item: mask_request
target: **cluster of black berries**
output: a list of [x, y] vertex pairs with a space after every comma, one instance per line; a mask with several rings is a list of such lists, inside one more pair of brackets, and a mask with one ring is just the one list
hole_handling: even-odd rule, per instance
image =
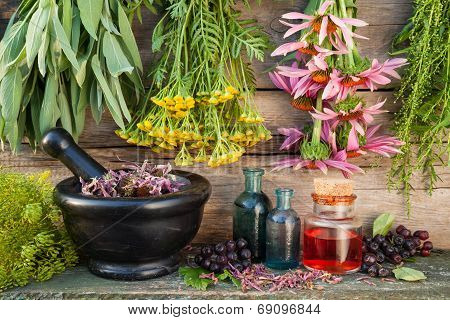
[[378, 235], [374, 237], [364, 236], [362, 248], [363, 258], [363, 263], [361, 269], [362, 272], [366, 272], [369, 276], [376, 277], [386, 277], [390, 275], [391, 271], [390, 269], [382, 265], [385, 261], [396, 265], [413, 256], [419, 254], [425, 257], [430, 255], [430, 252], [433, 246], [431, 241], [426, 241], [429, 237], [429, 232], [421, 230], [415, 231], [413, 235], [411, 231], [402, 225], [399, 225], [396, 229], [396, 234], [390, 231], [386, 236]]
[[219, 243], [214, 246], [210, 245], [206, 245], [202, 246], [200, 254], [195, 256], [194, 260], [197, 265], [212, 272], [219, 273], [223, 272], [226, 269], [230, 269], [230, 264], [239, 271], [242, 271], [251, 266], [251, 261], [252, 253], [248, 248], [248, 242], [244, 239], [240, 239], [236, 241], [229, 240], [224, 243]]

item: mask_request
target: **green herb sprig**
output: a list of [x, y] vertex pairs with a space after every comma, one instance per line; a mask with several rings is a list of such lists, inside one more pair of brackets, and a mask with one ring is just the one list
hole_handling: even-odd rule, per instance
[[[430, 195], [440, 179], [435, 169], [436, 164], [450, 165], [444, 161], [444, 156], [450, 154], [449, 134], [450, 121], [450, 2], [446, 0], [414, 0], [414, 14], [411, 21], [395, 39], [394, 44], [395, 48], [407, 41], [407, 47], [397, 51], [393, 54], [406, 53], [409, 65], [398, 93], [403, 105], [397, 115], [394, 127], [398, 137], [406, 143], [402, 148], [402, 153], [395, 158], [389, 180], [390, 187], [403, 189], [407, 200], [408, 208], [408, 216], [411, 211], [410, 198], [413, 188], [410, 182], [413, 174], [417, 171], [429, 174], [428, 189]], [[418, 142], [418, 149], [414, 148]]]
[[75, 248], [64, 227], [60, 210], [53, 202], [53, 186], [49, 178], [50, 172], [32, 175], [26, 175], [0, 170], [0, 291], [17, 286], [24, 286], [32, 280], [43, 281], [50, 279], [53, 275], [63, 272], [66, 268], [74, 266], [78, 260]]
[[131, 116], [128, 106], [136, 104], [143, 91], [140, 73], [143, 69], [141, 60], [128, 18], [120, 0], [92, 0], [88, 1], [74, 0], [23, 0], [16, 13], [11, 19], [0, 45], [0, 137], [2, 142], [8, 141], [13, 152], [18, 152], [23, 136], [27, 138], [31, 146], [35, 148], [46, 130], [60, 124], [76, 138], [80, 135], [84, 127], [86, 107], [91, 106], [91, 112], [96, 122], [100, 122], [103, 113], [106, 107], [119, 127], [125, 128], [124, 118], [129, 121]]

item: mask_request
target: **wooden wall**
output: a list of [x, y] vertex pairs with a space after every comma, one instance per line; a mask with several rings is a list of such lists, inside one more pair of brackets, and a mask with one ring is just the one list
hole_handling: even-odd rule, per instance
[[[201, 229], [195, 242], [211, 242], [231, 237], [233, 201], [243, 188], [242, 168], [248, 166], [258, 166], [266, 169], [264, 188], [268, 194], [272, 195], [272, 190], [278, 186], [290, 187], [296, 190], [294, 205], [299, 214], [303, 216], [311, 212], [312, 204], [311, 195], [313, 178], [322, 175], [318, 172], [294, 171], [287, 170], [277, 173], [270, 173], [271, 163], [283, 157], [283, 153], [278, 150], [282, 140], [276, 133], [276, 128], [299, 125], [310, 117], [290, 107], [287, 95], [275, 89], [266, 75], [261, 72], [275, 62], [270, 57], [263, 63], [258, 63], [254, 66], [258, 72], [258, 91], [256, 103], [267, 120], [267, 125], [274, 135], [273, 140], [250, 149], [239, 163], [215, 169], [196, 166], [188, 169], [205, 175], [213, 184], [213, 195], [207, 206]], [[439, 182], [432, 197], [428, 197], [422, 176], [414, 176], [412, 183], [416, 191], [412, 197], [412, 215], [409, 220], [406, 216], [403, 196], [395, 191], [388, 192], [386, 185], [386, 177], [390, 168], [391, 160], [372, 156], [364, 156], [353, 162], [364, 168], [367, 173], [355, 177], [356, 193], [358, 197], [357, 209], [366, 226], [370, 225], [375, 217], [382, 212], [390, 212], [396, 215], [397, 223], [402, 223], [413, 229], [422, 228], [429, 230], [435, 246], [450, 249], [450, 216], [448, 212], [450, 205], [450, 169], [440, 166], [436, 167], [437, 172], [441, 174], [443, 181]], [[370, 41], [360, 41], [361, 52], [371, 58], [386, 60], [392, 38], [406, 22], [412, 11], [411, 0], [358, 0], [359, 17], [371, 25], [360, 29], [359, 33], [370, 38]], [[89, 116], [85, 131], [80, 140], [81, 145], [104, 165], [111, 168], [120, 166], [118, 159], [141, 161], [148, 158], [158, 162], [165, 162], [173, 160], [172, 154], [154, 154], [145, 149], [127, 145], [113, 134], [115, 126], [109, 115], [105, 115], [105, 120], [97, 127]], [[7, 152], [0, 153], [0, 166], [23, 172], [32, 172], [51, 168], [55, 182], [71, 174], [58, 163], [40, 152], [34, 154], [25, 146], [22, 153], [17, 157], [12, 156]], [[253, 12], [246, 12], [246, 16], [257, 18], [276, 43], [281, 43], [285, 27], [278, 22], [278, 17], [283, 13], [294, 10], [303, 10], [307, 1], [272, 1], [266, 0], [261, 7], [254, 6]], [[143, 25], [135, 24], [135, 31], [144, 61], [147, 66], [152, 58], [150, 51], [151, 34], [157, 18], [146, 13]], [[376, 121], [389, 127], [395, 111], [400, 107], [395, 102], [390, 88], [374, 93], [363, 91], [359, 93], [371, 102], [386, 98], [389, 112], [378, 117]], [[17, 4], [18, 0], [1, 0], [0, 5], [0, 36], [4, 29]], [[338, 172], [332, 172], [328, 175], [339, 176]]]

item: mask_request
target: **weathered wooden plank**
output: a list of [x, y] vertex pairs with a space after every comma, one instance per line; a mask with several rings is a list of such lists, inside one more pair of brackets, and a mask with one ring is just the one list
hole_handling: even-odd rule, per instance
[[172, 299], [216, 299], [220, 300], [227, 299], [243, 300], [248, 299], [305, 300], [328, 299], [362, 299], [369, 300], [386, 299], [390, 300], [415, 299], [450, 299], [450, 288], [448, 263], [450, 256], [448, 252], [441, 253], [433, 253], [431, 257], [426, 258], [418, 257], [416, 262], [407, 264], [412, 268], [423, 271], [427, 277], [426, 281], [414, 282], [397, 281], [393, 283], [382, 281], [378, 278], [372, 280], [377, 286], [369, 286], [365, 283], [357, 280], [362, 275], [358, 273], [345, 276], [340, 284], [334, 285], [319, 282], [324, 290], [287, 290], [273, 293], [252, 291], [244, 293], [237, 289], [231, 284], [221, 283], [205, 291], [196, 290], [185, 286], [181, 277], [177, 273], [161, 278], [136, 282], [121, 282], [100, 278], [90, 274], [85, 266], [75, 268], [42, 283], [33, 283], [25, 287], [12, 289], [0, 294], [0, 299], [116, 299], [130, 299], [134, 300], [147, 299], [167, 300]]
[[[423, 188], [422, 177], [414, 177], [412, 183], [416, 190], [412, 199], [412, 216], [409, 222], [406, 216], [403, 194], [386, 191], [386, 176], [389, 171], [389, 165], [387, 161], [381, 166], [370, 167], [366, 160], [360, 164], [365, 163], [366, 174], [355, 176], [355, 189], [358, 196], [358, 212], [367, 227], [377, 215], [383, 212], [391, 212], [397, 216], [398, 223], [402, 223], [414, 229], [425, 228], [432, 234], [432, 239], [436, 246], [444, 248], [450, 248], [450, 244], [447, 236], [450, 231], [450, 217], [447, 212], [450, 202], [449, 192], [450, 170], [445, 167], [435, 167], [443, 180], [434, 191], [433, 197], [429, 197]], [[258, 166], [266, 169], [265, 188], [268, 194], [272, 196], [272, 190], [280, 186], [293, 188], [297, 193], [294, 203], [294, 207], [301, 216], [311, 212], [312, 202], [309, 195], [312, 191], [314, 177], [322, 176], [321, 172], [283, 170], [279, 172], [271, 172], [271, 163], [284, 157], [278, 154], [277, 156], [244, 156], [239, 163], [214, 169], [198, 165], [187, 169], [203, 175], [209, 179], [213, 186], [213, 194], [207, 206], [202, 227], [195, 242], [216, 241], [230, 237], [231, 231], [232, 204], [234, 200], [242, 190], [243, 184], [242, 168], [250, 166]], [[70, 175], [67, 169], [63, 168], [59, 163], [40, 153], [33, 155], [29, 152], [18, 159], [13, 160], [4, 153], [0, 154], [0, 165], [22, 172], [34, 172], [46, 169], [52, 170], [53, 178], [55, 182]], [[107, 167], [114, 168], [120, 167], [124, 164], [112, 159], [118, 157], [136, 161], [143, 161], [146, 157], [142, 153], [137, 153], [135, 148], [87, 149], [87, 151]], [[328, 174], [332, 177], [340, 176], [340, 172], [332, 171]], [[148, 153], [148, 157], [152, 157], [152, 153]]]
[[[368, 22], [370, 26], [362, 28], [357, 31], [363, 35], [370, 38], [370, 40], [360, 40], [361, 53], [371, 58], [376, 58], [380, 60], [384, 60], [388, 58], [387, 52], [390, 50], [390, 44], [394, 35], [405, 25], [411, 13], [411, 0], [376, 1], [368, 0], [362, 0], [358, 1], [359, 8], [358, 17]], [[279, 22], [279, 17], [284, 13], [291, 11], [300, 11], [304, 9], [307, 2], [306, 0], [296, 1], [277, 1], [265, 0], [261, 6], [253, 5], [251, 12], [243, 7], [244, 17], [253, 18], [257, 19], [260, 24], [264, 26], [266, 32], [272, 37], [275, 46], [284, 42], [283, 35], [287, 28]], [[136, 21], [134, 25], [135, 34], [146, 69], [150, 66], [153, 56], [151, 52], [151, 36], [154, 27], [159, 17], [144, 10], [144, 17], [143, 24], [140, 24]], [[258, 88], [272, 88], [274, 87], [268, 77], [262, 74], [262, 72], [274, 65], [280, 58], [270, 58], [269, 52], [264, 63], [255, 62], [255, 69], [258, 75]], [[2, 2], [3, 9], [0, 6], [0, 36], [7, 23], [7, 19], [11, 16], [18, 2], [17, 0], [7, 0]], [[296, 38], [291, 36], [290, 41]]]

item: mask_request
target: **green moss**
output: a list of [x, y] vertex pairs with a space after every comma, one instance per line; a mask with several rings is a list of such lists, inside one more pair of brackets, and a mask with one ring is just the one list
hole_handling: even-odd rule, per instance
[[27, 175], [6, 172], [0, 168], [0, 292], [11, 287], [27, 285], [31, 280], [44, 281], [49, 279], [54, 275], [62, 272], [67, 268], [75, 265], [78, 260], [75, 248], [64, 227], [60, 210], [53, 202], [52, 197], [53, 187], [49, 180], [49, 172], [33, 175]]

